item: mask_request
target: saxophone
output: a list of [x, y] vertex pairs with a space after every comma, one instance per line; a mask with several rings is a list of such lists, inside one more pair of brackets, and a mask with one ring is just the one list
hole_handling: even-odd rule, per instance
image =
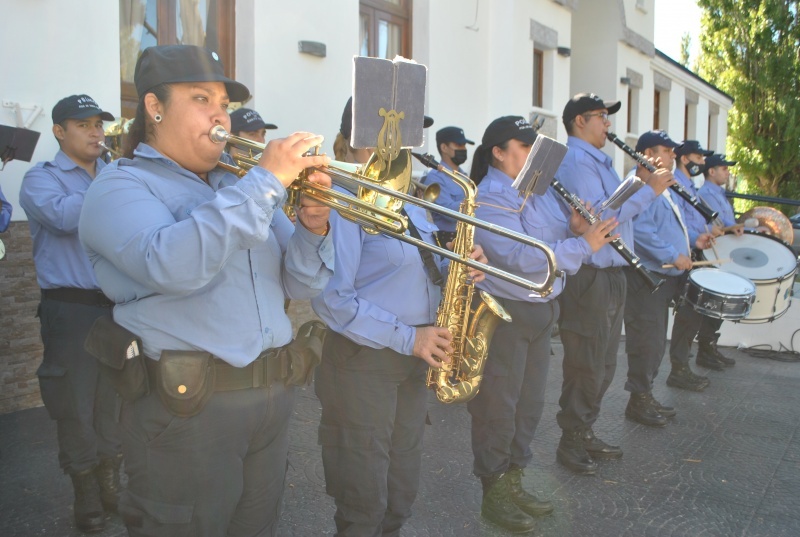
[[[451, 333], [453, 350], [450, 363], [442, 363], [440, 368], [428, 368], [427, 387], [434, 389], [439, 400], [444, 403], [466, 402], [477, 395], [484, 370], [491, 338], [500, 321], [511, 322], [511, 317], [493, 297], [484, 291], [479, 291], [478, 297], [474, 297], [474, 285], [469, 278], [469, 267], [462, 263], [452, 262], [450, 266], [449, 274], [437, 314], [436, 326], [447, 328]], [[448, 175], [464, 190], [465, 198], [458, 211], [469, 216], [474, 216], [477, 189], [475, 184], [465, 176], [450, 172], [445, 167], [438, 168]], [[472, 251], [474, 242], [474, 226], [459, 219], [456, 228], [456, 235], [453, 246], [453, 252], [466, 260]]]

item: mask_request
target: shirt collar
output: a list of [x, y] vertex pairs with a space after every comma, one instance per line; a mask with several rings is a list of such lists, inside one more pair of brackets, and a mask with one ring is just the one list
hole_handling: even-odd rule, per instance
[[[66, 153], [59, 149], [55, 157], [51, 162], [52, 165], [57, 167], [65, 172], [75, 170], [73, 169], [79, 168], [78, 164], [73, 161]], [[101, 159], [97, 159], [96, 166], [96, 172], [98, 173], [107, 164]]]
[[581, 149], [605, 166], [610, 167], [612, 163], [612, 159], [602, 151], [584, 140], [574, 136], [569, 136], [567, 144], [570, 147]]
[[[194, 173], [180, 166], [175, 162], [163, 155], [154, 148], [141, 141], [134, 151], [134, 157], [138, 157], [153, 160], [159, 161], [172, 168], [179, 173], [200, 182], [205, 183], [201, 178]], [[219, 184], [224, 174], [220, 174], [214, 173], [216, 169], [209, 172], [209, 184], [212, 184], [212, 176], [215, 183]], [[216, 190], [217, 187], [212, 187]]]
[[505, 173], [498, 169], [490, 165], [484, 180], [496, 181], [506, 186], [511, 187], [514, 181], [514, 179], [510, 177]]

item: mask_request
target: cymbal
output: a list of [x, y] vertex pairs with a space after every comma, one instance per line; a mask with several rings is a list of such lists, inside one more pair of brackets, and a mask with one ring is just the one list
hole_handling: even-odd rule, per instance
[[758, 220], [758, 227], [768, 230], [768, 233], [779, 238], [788, 244], [793, 244], [794, 232], [789, 218], [781, 212], [771, 207], [763, 206], [759, 206], [751, 209], [739, 216], [738, 222], [743, 223], [749, 219], [754, 219]]

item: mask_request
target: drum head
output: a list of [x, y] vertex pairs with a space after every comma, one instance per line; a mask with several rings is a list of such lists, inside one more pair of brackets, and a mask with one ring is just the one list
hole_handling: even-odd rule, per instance
[[744, 277], [714, 268], [701, 268], [690, 271], [689, 279], [702, 289], [706, 289], [721, 295], [740, 296], [747, 296], [755, 294], [756, 290], [755, 286], [751, 281]]
[[730, 261], [721, 263], [719, 269], [726, 272], [736, 274], [755, 281], [764, 280], [780, 279], [795, 271], [797, 267], [797, 258], [789, 247], [779, 240], [770, 236], [750, 232], [746, 232], [743, 236], [727, 235], [717, 238], [713, 249], [703, 250], [704, 257], [709, 260], [730, 259]]

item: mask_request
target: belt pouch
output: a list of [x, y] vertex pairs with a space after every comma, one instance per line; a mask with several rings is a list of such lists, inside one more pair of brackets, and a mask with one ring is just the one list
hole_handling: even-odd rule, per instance
[[314, 370], [321, 362], [322, 349], [327, 328], [321, 321], [313, 320], [306, 323], [299, 328], [296, 338], [285, 348], [290, 364], [290, 373], [284, 384], [291, 386], [307, 386], [311, 384]]
[[108, 377], [118, 394], [126, 401], [134, 401], [149, 392], [149, 383], [143, 355], [141, 353], [142, 343], [139, 337], [115, 322], [109, 314], [97, 318], [89, 332], [84, 343], [85, 350], [97, 359], [101, 366], [101, 371]]
[[190, 417], [200, 413], [213, 393], [215, 381], [215, 370], [214, 357], [210, 353], [199, 351], [182, 351], [167, 350], [162, 351], [158, 366], [157, 391], [163, 403], [172, 414], [179, 417]]

